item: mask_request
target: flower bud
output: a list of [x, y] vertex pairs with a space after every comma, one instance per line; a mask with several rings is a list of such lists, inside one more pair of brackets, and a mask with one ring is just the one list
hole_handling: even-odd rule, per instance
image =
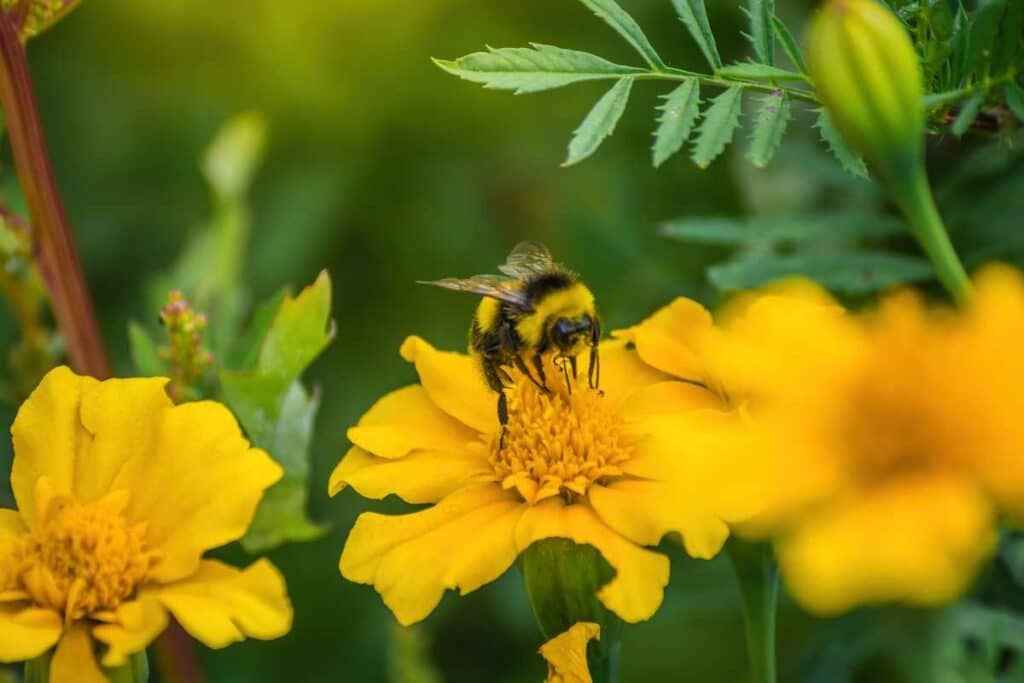
[[921, 159], [924, 133], [923, 80], [918, 58], [910, 39], [897, 17], [877, 0], [829, 0], [814, 20], [810, 33], [808, 48], [808, 65], [819, 98], [843, 137], [892, 183], [907, 174]]

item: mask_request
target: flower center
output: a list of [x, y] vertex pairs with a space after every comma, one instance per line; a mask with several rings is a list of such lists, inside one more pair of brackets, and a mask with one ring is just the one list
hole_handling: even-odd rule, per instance
[[82, 505], [61, 496], [50, 502], [43, 525], [25, 537], [21, 550], [19, 575], [22, 586], [37, 603], [63, 612], [67, 620], [79, 619], [103, 610], [112, 610], [132, 596], [156, 561], [156, 554], [146, 548], [144, 525], [129, 526], [121, 513], [128, 501], [123, 497], [113, 494], [93, 505]]
[[506, 389], [509, 417], [502, 445], [496, 435], [490, 445], [490, 461], [505, 490], [515, 488], [528, 503], [533, 504], [561, 494], [568, 499], [585, 495], [592, 483], [622, 475], [621, 464], [631, 457], [632, 443], [623, 429], [620, 415], [599, 391], [589, 388], [585, 378], [573, 383], [571, 394], [567, 389], [560, 370], [556, 375], [549, 371], [547, 382], [550, 392], [544, 392], [523, 376], [514, 372], [515, 384]]

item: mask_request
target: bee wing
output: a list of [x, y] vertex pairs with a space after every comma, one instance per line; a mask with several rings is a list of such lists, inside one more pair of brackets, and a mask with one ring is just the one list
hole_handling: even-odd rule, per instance
[[524, 293], [518, 289], [517, 281], [493, 275], [478, 275], [468, 278], [446, 278], [434, 281], [421, 281], [417, 283], [434, 286], [450, 290], [471, 293], [488, 297], [516, 306], [525, 311], [531, 308]]
[[524, 280], [536, 275], [546, 273], [557, 267], [549, 250], [543, 244], [533, 241], [524, 241], [515, 246], [507, 259], [505, 264], [498, 267], [501, 272], [516, 279]]

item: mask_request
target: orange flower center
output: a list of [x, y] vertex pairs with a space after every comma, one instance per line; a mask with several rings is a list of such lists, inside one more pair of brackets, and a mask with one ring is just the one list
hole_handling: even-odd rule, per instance
[[623, 429], [621, 416], [599, 391], [589, 388], [585, 377], [573, 383], [572, 392], [567, 390], [560, 370], [555, 374], [548, 372], [547, 385], [550, 391], [545, 392], [520, 374], [514, 372], [515, 383], [505, 390], [510, 414], [502, 445], [497, 435], [492, 439], [490, 461], [504, 488], [517, 490], [527, 503], [533, 504], [560, 494], [570, 500], [576, 496], [584, 496], [592, 483], [622, 475], [621, 465], [632, 455], [632, 444]]
[[92, 505], [81, 505], [65, 497], [58, 497], [50, 501], [42, 526], [25, 536], [21, 547], [19, 575], [21, 586], [37, 604], [62, 611], [68, 621], [85, 617], [100, 611], [114, 609], [133, 595], [156, 561], [156, 554], [146, 547], [144, 525], [129, 526], [121, 513], [127, 501], [116, 493]]

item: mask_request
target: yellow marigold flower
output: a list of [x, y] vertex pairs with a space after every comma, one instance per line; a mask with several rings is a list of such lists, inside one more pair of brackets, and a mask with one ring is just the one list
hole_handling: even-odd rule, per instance
[[592, 683], [587, 660], [587, 648], [589, 641], [600, 638], [600, 627], [595, 623], [582, 622], [575, 624], [565, 632], [551, 639], [540, 648], [540, 653], [548, 663], [548, 675], [546, 683]]
[[[993, 548], [1000, 510], [1024, 520], [1024, 470], [1018, 452], [1024, 437], [1020, 385], [1024, 378], [1024, 363], [1016, 349], [1024, 332], [1024, 284], [1015, 272], [996, 268], [977, 279], [977, 297], [963, 314], [927, 308], [917, 296], [906, 292], [886, 298], [876, 311], [862, 316], [846, 314], [825, 299], [809, 305], [773, 295], [749, 297], [710, 335], [720, 342], [701, 357], [706, 367], [744, 374], [744, 402], [729, 430], [707, 436], [708, 452], [725, 462], [739, 463], [728, 487], [757, 500], [757, 516], [743, 530], [774, 537], [780, 565], [790, 593], [811, 610], [831, 615], [861, 604], [895, 601], [918, 605], [938, 605], [961, 595]], [[641, 356], [651, 329], [630, 330]], [[679, 340], [662, 325], [666, 339]]]
[[508, 395], [510, 415], [504, 447], [500, 449], [495, 394], [485, 386], [477, 362], [468, 355], [438, 351], [420, 338], [409, 337], [400, 354], [415, 366], [422, 384], [403, 388], [380, 399], [347, 434], [354, 445], [332, 474], [329, 490], [333, 496], [349, 485], [368, 498], [383, 498], [393, 493], [408, 502], [436, 504], [420, 512], [398, 516], [365, 513], [356, 521], [340, 560], [341, 573], [351, 581], [373, 585], [400, 622], [407, 625], [423, 619], [437, 606], [446, 588], [468, 593], [500, 577], [533, 542], [560, 537], [596, 548], [617, 573], [597, 597], [621, 618], [632, 623], [649, 618], [659, 608], [669, 573], [669, 559], [644, 547], [655, 545], [668, 533], [678, 532], [691, 556], [707, 558], [718, 553], [729, 531], [724, 521], [704, 504], [703, 495], [714, 483], [698, 471], [704, 454], [678, 446], [679, 428], [674, 418], [717, 407], [715, 396], [646, 366], [622, 341], [601, 343], [601, 391], [589, 390], [584, 372], [568, 393], [560, 371], [550, 368], [547, 395], [515, 371]]
[[[165, 379], [93, 380], [60, 367], [49, 373], [20, 409], [12, 428], [15, 455], [10, 479], [18, 509], [0, 512], [0, 663], [32, 659], [55, 647], [50, 676], [55, 683], [106, 681], [100, 666], [117, 668], [128, 656], [145, 648], [167, 625], [170, 612], [192, 636], [216, 649], [249, 636], [269, 640], [290, 630], [291, 610], [282, 575], [264, 559], [243, 570], [201, 557], [205, 551], [242, 537], [265, 490], [282, 476], [281, 468], [263, 452], [249, 447], [228, 409], [206, 401], [174, 406], [165, 393]], [[98, 664], [94, 656], [97, 647], [102, 654]]]

